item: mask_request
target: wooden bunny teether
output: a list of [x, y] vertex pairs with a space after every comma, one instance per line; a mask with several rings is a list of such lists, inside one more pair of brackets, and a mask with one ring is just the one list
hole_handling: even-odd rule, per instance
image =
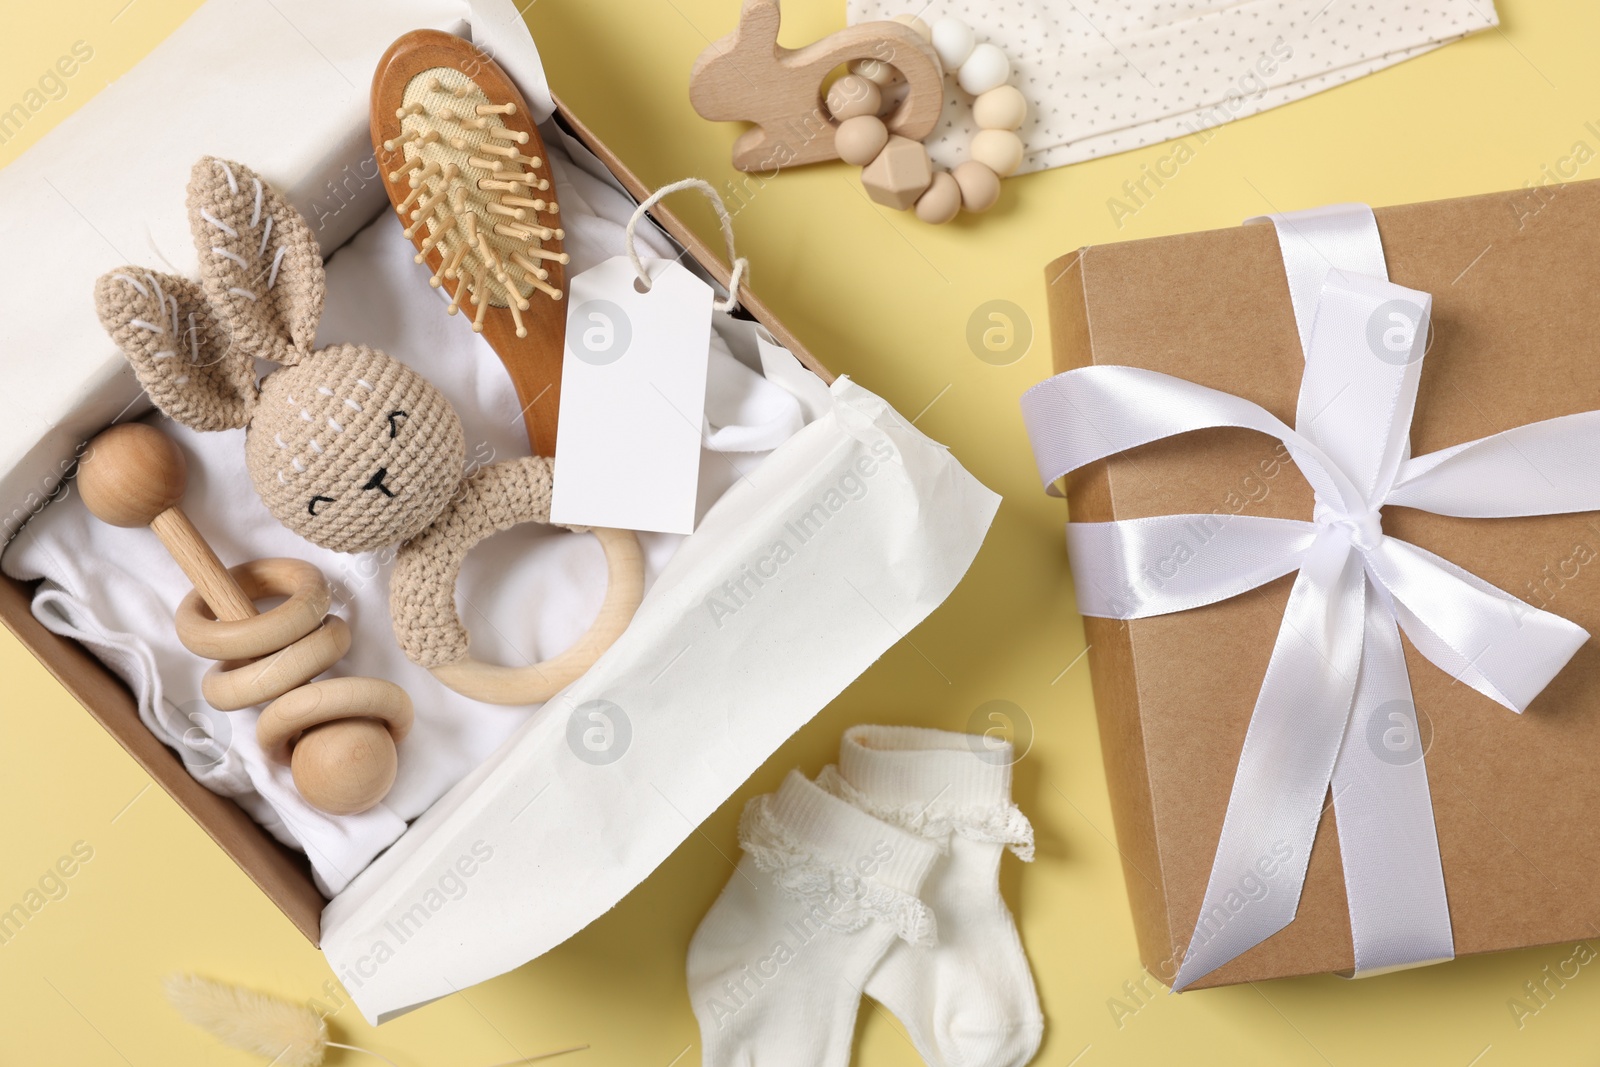
[[834, 141], [838, 125], [823, 104], [822, 85], [832, 71], [851, 60], [871, 60], [882, 70], [899, 70], [909, 85], [904, 101], [884, 120], [890, 133], [921, 142], [935, 129], [944, 104], [943, 70], [933, 46], [907, 25], [897, 22], [873, 22], [854, 25], [796, 50], [778, 45], [780, 12], [778, 0], [745, 0], [736, 30], [702, 50], [690, 74], [690, 103], [703, 118], [714, 121], [749, 121], [757, 124], [734, 141], [732, 165], [743, 171], [767, 171], [840, 158]]
[[[467, 550], [488, 534], [526, 522], [549, 523], [551, 460], [534, 456], [492, 464], [464, 478], [465, 448], [462, 421], [442, 393], [408, 366], [373, 348], [345, 343], [313, 348], [326, 288], [321, 256], [304, 219], [248, 167], [208, 156], [194, 166], [188, 190], [189, 219], [201, 265], [202, 284], [129, 267], [104, 275], [96, 285], [96, 302], [102, 323], [121, 348], [154, 403], [167, 415], [198, 430], [245, 429], [246, 471], [263, 502], [278, 521], [315, 544], [339, 552], [365, 552], [400, 544], [391, 581], [391, 609], [396, 638], [409, 657], [467, 696], [496, 703], [523, 704], [545, 700], [584, 671], [625, 628], [642, 595], [642, 558], [632, 534], [598, 530], [611, 575], [601, 615], [572, 650], [546, 663], [513, 668], [473, 662], [454, 602], [455, 579]], [[253, 369], [257, 358], [279, 365], [257, 383]]]
[[[291, 766], [297, 789], [308, 803], [332, 814], [351, 814], [369, 809], [388, 793], [397, 771], [396, 743], [408, 733], [413, 719], [412, 701], [401, 687], [380, 679], [345, 677], [311, 681], [345, 655], [351, 634], [343, 619], [327, 613], [332, 598], [322, 573], [306, 562], [290, 559], [260, 559], [227, 570], [179, 507], [187, 475], [184, 457], [172, 440], [153, 427], [134, 422], [114, 427], [95, 437], [79, 467], [78, 486], [90, 513], [113, 526], [150, 526], [195, 587], [180, 605], [175, 624], [181, 642], [194, 654], [221, 661], [202, 680], [202, 692], [211, 705], [225, 712], [267, 703], [257, 723], [257, 740], [268, 757]], [[264, 613], [257, 613], [253, 600], [279, 596], [289, 599]]]

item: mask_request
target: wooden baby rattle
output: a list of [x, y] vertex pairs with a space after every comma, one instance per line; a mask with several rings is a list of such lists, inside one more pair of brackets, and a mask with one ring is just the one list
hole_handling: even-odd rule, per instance
[[[195, 587], [179, 606], [175, 621], [179, 639], [192, 653], [219, 661], [204, 676], [201, 689], [209, 704], [225, 712], [268, 703], [257, 723], [257, 740], [268, 757], [291, 766], [295, 785], [306, 802], [332, 815], [352, 814], [370, 809], [388, 793], [398, 769], [395, 743], [407, 734], [414, 718], [411, 700], [401, 687], [381, 679], [348, 677], [311, 680], [335, 664], [350, 648], [351, 632], [342, 618], [327, 613], [332, 599], [324, 575], [310, 563], [288, 558], [258, 559], [227, 570], [179, 506], [187, 476], [185, 455], [169, 437], [147, 424], [133, 423], [112, 427], [95, 438], [80, 465], [78, 484], [87, 508], [100, 520], [119, 527], [150, 527]], [[254, 599], [288, 597], [281, 605], [258, 613]]]

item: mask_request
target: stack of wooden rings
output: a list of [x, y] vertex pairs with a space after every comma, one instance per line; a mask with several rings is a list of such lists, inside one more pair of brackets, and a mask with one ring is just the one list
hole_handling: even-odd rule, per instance
[[954, 75], [962, 90], [973, 97], [973, 119], [980, 128], [969, 148], [970, 158], [950, 171], [934, 170], [924, 144], [890, 133], [882, 117], [885, 90], [897, 76], [890, 60], [867, 59], [852, 63], [848, 74], [834, 82], [826, 96], [826, 109], [837, 124], [834, 147], [842, 160], [863, 167], [862, 184], [872, 200], [901, 211], [913, 207], [918, 218], [933, 225], [951, 221], [962, 209], [974, 213], [986, 211], [998, 201], [1001, 179], [1013, 173], [1021, 163], [1025, 149], [1017, 132], [1026, 117], [1027, 103], [1021, 92], [1009, 83], [1011, 61], [995, 44], [977, 42], [973, 29], [956, 18], [941, 18], [930, 27], [916, 16], [902, 15], [894, 19], [914, 29], [934, 46], [947, 75]]
[[[103, 521], [121, 527], [150, 526], [194, 586], [175, 615], [178, 638], [192, 653], [219, 661], [202, 678], [202, 694], [217, 710], [232, 711], [267, 703], [257, 722], [257, 741], [268, 758], [290, 765], [297, 790], [310, 805], [332, 814], [351, 814], [370, 809], [388, 793], [397, 772], [396, 743], [408, 733], [414, 716], [410, 697], [399, 686], [381, 679], [346, 677], [310, 681], [342, 659], [352, 643], [349, 627], [340, 617], [328, 614], [332, 596], [322, 573], [308, 562], [284, 558], [255, 560], [227, 570], [178, 506], [186, 484], [186, 460], [172, 440], [151, 426], [135, 423], [115, 427], [94, 438], [80, 466], [77, 485], [90, 512]], [[288, 598], [264, 613], [257, 613], [255, 599]]]

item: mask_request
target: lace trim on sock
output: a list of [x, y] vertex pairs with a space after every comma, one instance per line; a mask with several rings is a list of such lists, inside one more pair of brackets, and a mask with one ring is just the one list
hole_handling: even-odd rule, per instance
[[859, 876], [845, 867], [817, 858], [770, 814], [769, 795], [751, 799], [744, 810], [739, 829], [740, 844], [761, 871], [769, 873], [785, 896], [820, 907], [820, 921], [841, 932], [852, 933], [879, 919], [893, 925], [899, 937], [914, 945], [936, 944], [936, 924], [931, 910], [914, 896]]
[[938, 799], [926, 804], [891, 805], [875, 800], [846, 781], [834, 765], [828, 765], [817, 777], [815, 784], [863, 811], [912, 833], [942, 840], [952, 833], [974, 840], [1003, 844], [1025, 863], [1034, 860], [1034, 838], [1032, 824], [1014, 803], [960, 807], [941, 803]]

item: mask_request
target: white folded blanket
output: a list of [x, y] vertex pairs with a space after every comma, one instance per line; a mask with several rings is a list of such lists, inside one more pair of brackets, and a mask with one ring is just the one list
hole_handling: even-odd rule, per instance
[[[93, 519], [72, 491], [34, 517], [0, 560], [7, 575], [42, 580], [32, 610], [51, 631], [80, 641], [124, 679], [136, 695], [145, 725], [180, 753], [196, 778], [218, 793], [233, 797], [278, 839], [308, 853], [320, 889], [334, 896], [423, 811], [496, 749], [535, 709], [488, 706], [453, 693], [406, 659], [392, 636], [388, 604], [389, 552], [343, 555], [317, 548], [280, 527], [256, 496], [245, 470], [242, 430], [201, 434], [162, 418], [189, 458], [189, 486], [183, 507], [226, 564], [275, 555], [306, 559], [321, 568], [335, 589], [335, 610], [351, 624], [355, 643], [330, 674], [389, 678], [406, 688], [416, 706], [416, 726], [401, 746], [397, 781], [384, 802], [364, 814], [334, 818], [309, 807], [296, 793], [288, 768], [268, 762], [255, 742], [256, 709], [225, 713], [212, 710], [200, 696], [200, 679], [210, 665], [178, 644], [171, 618], [190, 585], [148, 530], [112, 528]], [[497, 355], [459, 318], [449, 318], [391, 212], [384, 212], [328, 260], [328, 299], [317, 341], [373, 344], [419, 371], [442, 390], [464, 419], [469, 465], [529, 454], [519, 403]], [[603, 599], [606, 568], [594, 538], [540, 527], [521, 527], [488, 539], [467, 558], [457, 593], [477, 658], [511, 664], [534, 662], [567, 648], [588, 626]], [[701, 514], [766, 453], [800, 429], [804, 420], [797, 397], [756, 371], [755, 325], [718, 314], [711, 349], [699, 510]], [[552, 128], [545, 133], [574, 273], [621, 253], [623, 225], [635, 206], [587, 153]], [[647, 583], [652, 583], [684, 538], [644, 533]], [[674, 256], [670, 242], [648, 225], [639, 230], [642, 255]]]
[[[889, 19], [913, 11], [929, 23], [948, 15], [970, 23], [978, 41], [997, 44], [1012, 62], [1011, 80], [1029, 101], [1029, 115], [1019, 132], [1027, 149], [1019, 173], [1060, 166], [1177, 138], [1190, 138], [1187, 147], [1162, 156], [1124, 189], [1114, 190], [1108, 205], [1115, 221], [1136, 210], [1209, 139], [1212, 127], [1302, 98], [1419, 55], [1498, 24], [1493, 0], [1414, 0], [1402, 6], [1359, 0], [1353, 3], [1305, 0], [990, 0], [978, 5], [941, 0], [909, 6], [901, 0], [846, 0], [850, 24]], [[940, 126], [927, 142], [933, 161], [948, 168], [965, 161], [973, 133], [972, 99], [951, 80]]]

